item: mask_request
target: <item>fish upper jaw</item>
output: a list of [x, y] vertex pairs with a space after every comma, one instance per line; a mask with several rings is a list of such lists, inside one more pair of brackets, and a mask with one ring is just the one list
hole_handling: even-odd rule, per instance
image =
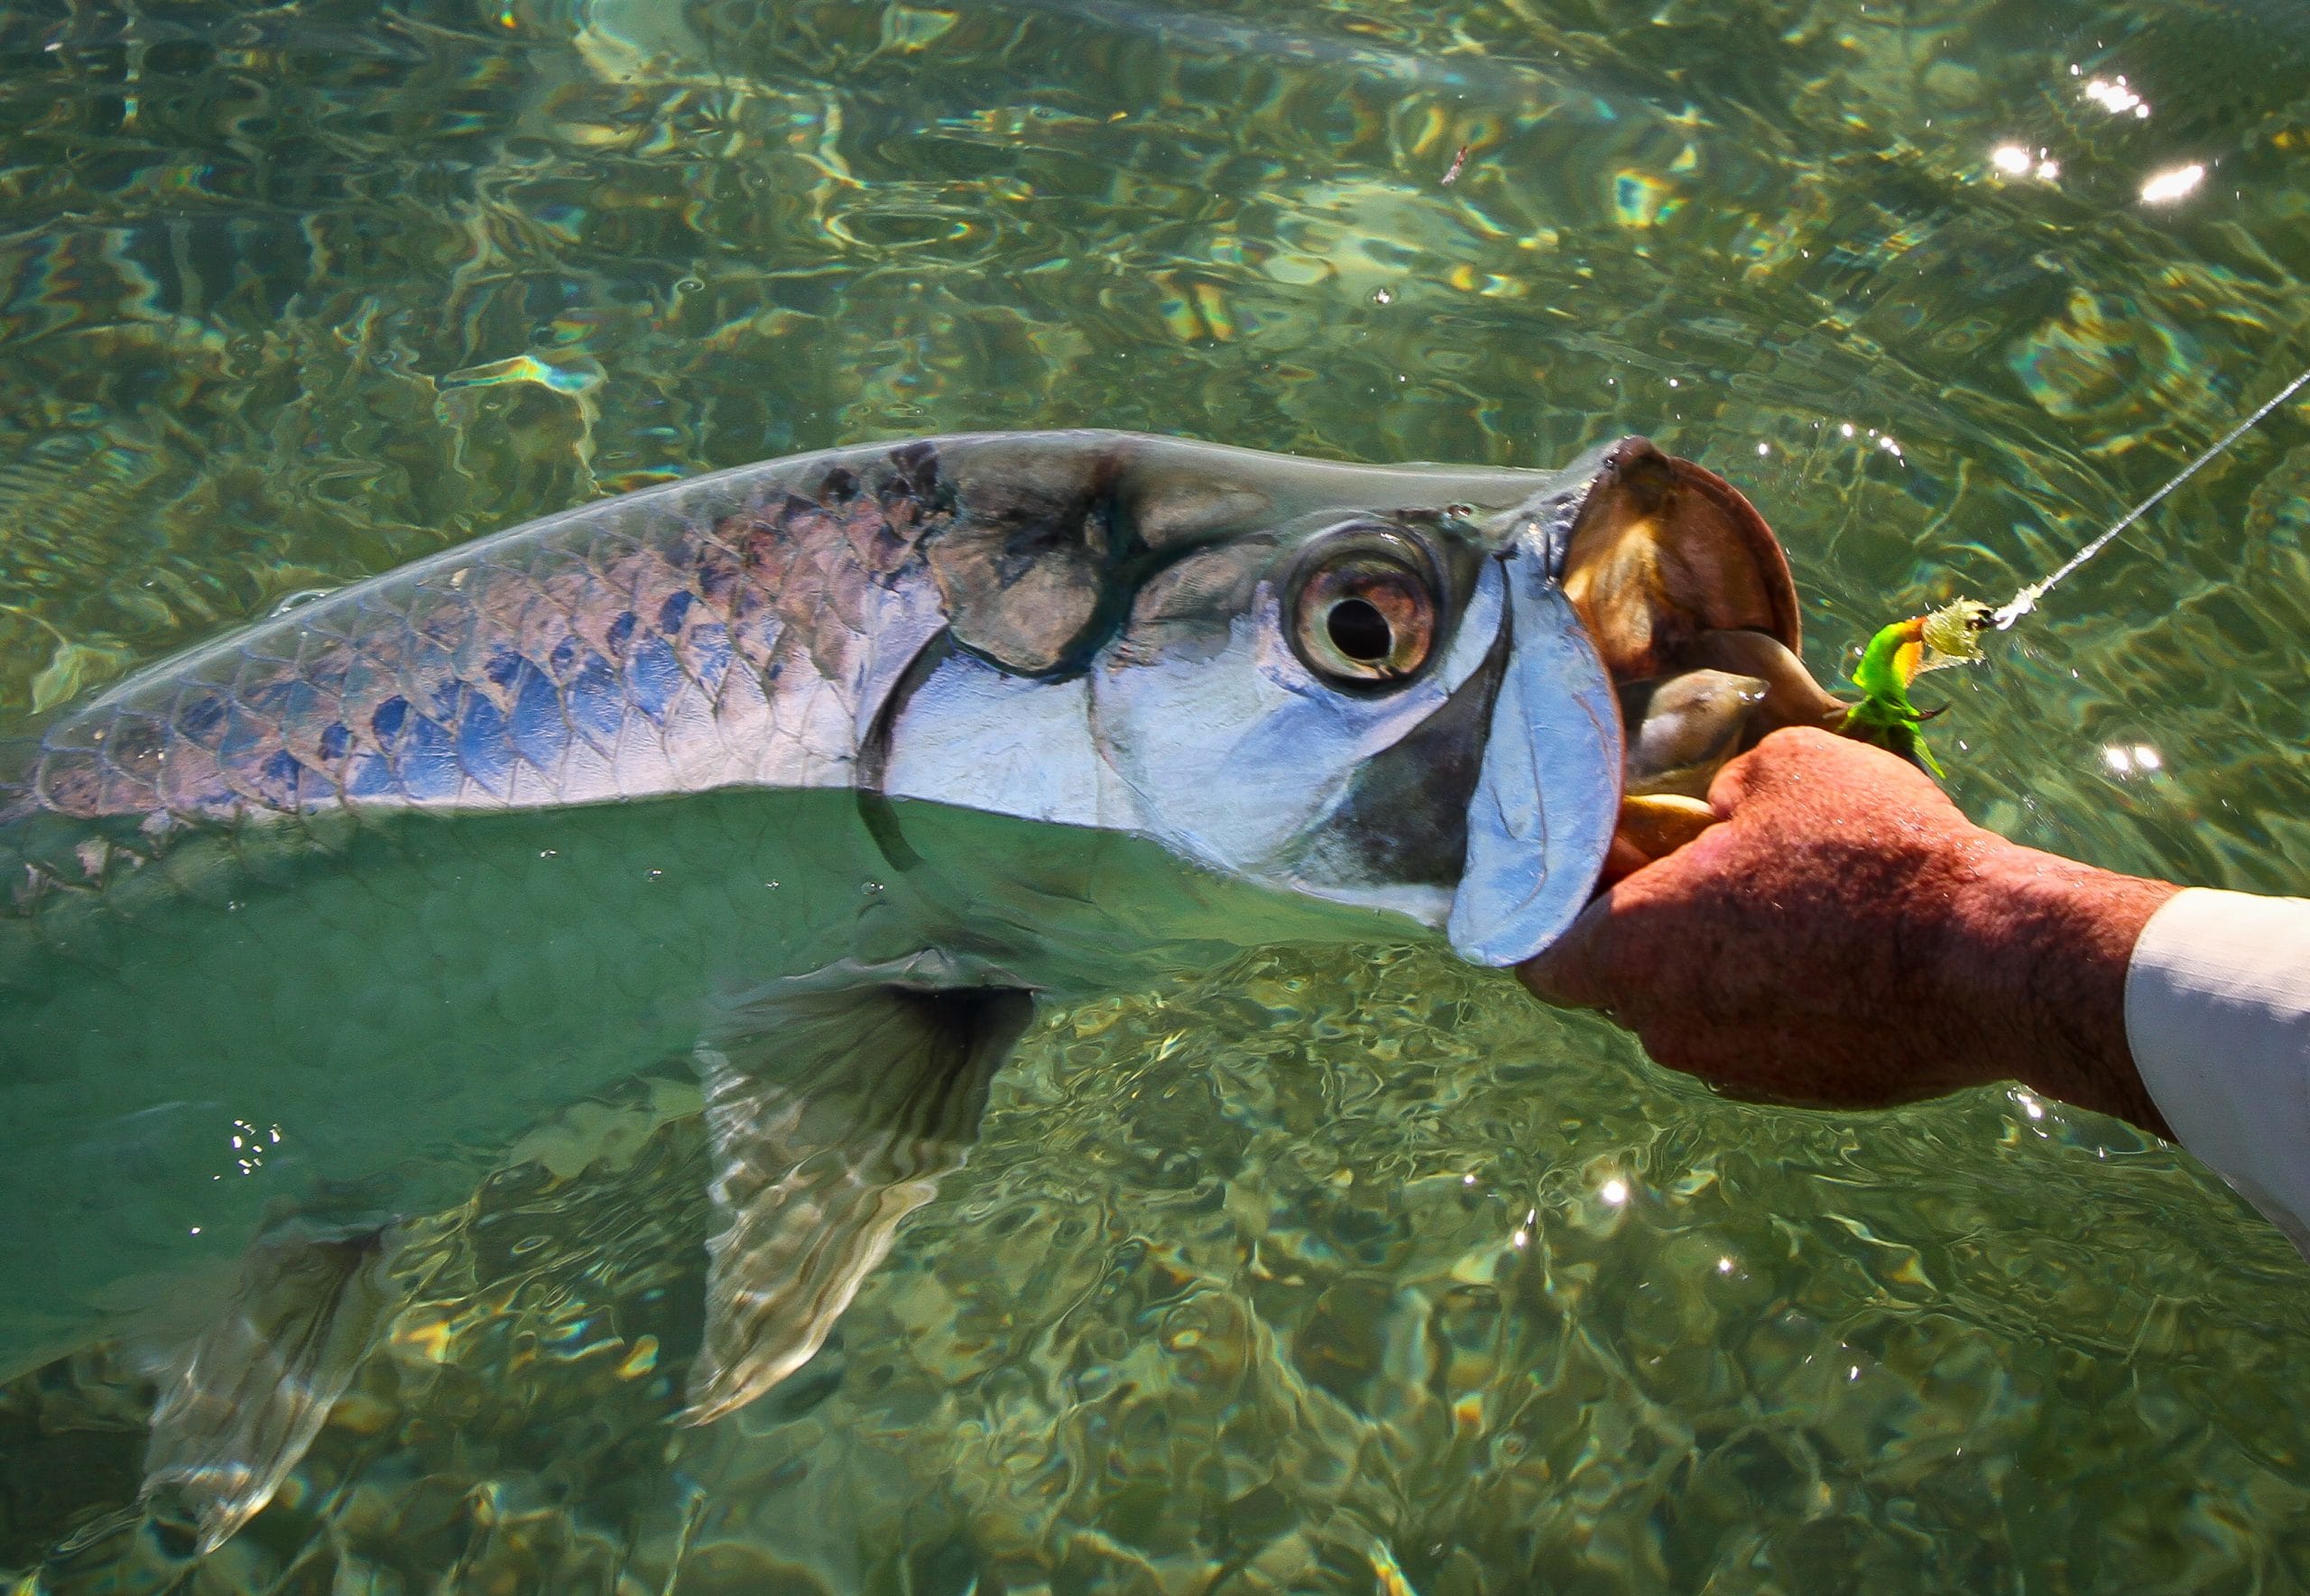
[[1593, 496], [1607, 485], [1631, 457], [1654, 450], [1648, 439], [1631, 435], [1591, 447], [1555, 475], [1547, 484], [1492, 522], [1494, 557], [1505, 560], [1529, 554], [1538, 557], [1539, 571], [1549, 584], [1562, 584], [1574, 533]]

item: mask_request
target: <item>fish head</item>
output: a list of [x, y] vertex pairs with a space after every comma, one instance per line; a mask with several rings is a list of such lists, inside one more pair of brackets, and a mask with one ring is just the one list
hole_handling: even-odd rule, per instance
[[1117, 637], [1096, 661], [1090, 686], [1101, 758], [1128, 789], [1141, 826], [1188, 857], [1309, 897], [1400, 912], [1430, 926], [1452, 922], [1455, 940], [1471, 953], [1470, 919], [1567, 918], [1587, 893], [1617, 803], [1619, 733], [1605, 674], [1548, 568], [1548, 538], [1540, 521], [1505, 530], [1461, 503], [1321, 512], [1196, 551], [1142, 586]]
[[[1567, 926], [1592, 893], [1614, 835], [1622, 786], [1623, 741], [1614, 667], [1645, 671], [1722, 620], [1739, 627], [1760, 616], [1794, 641], [1795, 596], [1728, 558], [1728, 600], [1714, 593], [1707, 561], [1683, 558], [1678, 527], [1707, 521], [1709, 542], [1753, 531], [1710, 486], [1720, 480], [1631, 438], [1554, 472], [1342, 466], [1161, 439], [1133, 438], [1067, 457], [984, 454], [955, 461], [956, 521], [1003, 520], [1012, 565], [971, 556], [971, 581], [948, 584], [949, 633], [906, 682], [891, 729], [882, 791], [1146, 836], [1197, 864], [1310, 899], [1389, 911], [1444, 930], [1464, 957], [1497, 965], [1531, 956]], [[999, 500], [1043, 507], [997, 517]]]

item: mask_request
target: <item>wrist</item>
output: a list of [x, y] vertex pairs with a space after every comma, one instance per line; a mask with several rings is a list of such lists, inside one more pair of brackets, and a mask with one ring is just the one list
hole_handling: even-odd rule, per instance
[[2125, 1032], [2124, 991], [2132, 949], [2145, 924], [2178, 887], [2107, 872], [2020, 846], [1984, 831], [1960, 869], [1951, 899], [1940, 991], [1948, 1012], [1965, 1020], [1954, 1031], [1980, 1062], [1982, 1081], [2014, 1078], [2049, 1097], [2122, 1118], [2161, 1135], [2171, 1135], [2135, 1069]]

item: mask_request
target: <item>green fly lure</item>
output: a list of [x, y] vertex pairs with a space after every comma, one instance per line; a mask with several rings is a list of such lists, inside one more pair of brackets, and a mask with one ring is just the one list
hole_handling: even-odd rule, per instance
[[1963, 597], [1935, 611], [1883, 627], [1871, 640], [1852, 676], [1860, 696], [1839, 727], [1843, 734], [1880, 745], [1917, 763], [1938, 778], [1945, 773], [1924, 743], [1921, 725], [1939, 711], [1919, 711], [1908, 694], [1917, 676], [1937, 669], [1976, 661], [1983, 657], [1982, 633], [2008, 631], [2032, 610], [2048, 590], [2101, 552], [2123, 531], [2310, 383], [2310, 370], [2305, 370], [2155, 492], [2084, 545], [2049, 576], [2021, 587], [2004, 605], [1996, 608]]

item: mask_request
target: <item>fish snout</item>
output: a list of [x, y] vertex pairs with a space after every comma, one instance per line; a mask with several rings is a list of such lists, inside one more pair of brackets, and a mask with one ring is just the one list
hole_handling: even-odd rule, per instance
[[1623, 495], [1643, 511], [1656, 511], [1668, 497], [1677, 481], [1676, 460], [1642, 435], [1631, 435], [1606, 447], [1590, 490], [1591, 497], [1601, 494]]

